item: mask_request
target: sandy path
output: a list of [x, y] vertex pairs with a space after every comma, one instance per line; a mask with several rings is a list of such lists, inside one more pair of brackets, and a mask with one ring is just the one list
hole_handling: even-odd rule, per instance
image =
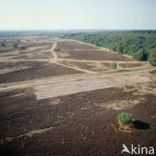
[[[30, 87], [35, 87], [33, 88], [40, 86], [48, 85], [52, 84], [56, 84], [60, 85], [62, 83], [67, 83], [69, 84], [73, 82], [76, 82], [84, 80], [88, 81], [88, 80], [92, 79], [96, 81], [100, 79], [104, 79], [104, 80], [108, 78], [109, 79], [111, 79], [111, 77], [115, 77], [114, 81], [119, 81], [119, 82], [123, 80], [123, 78], [121, 79], [120, 80], [120, 76], [124, 76], [125, 81], [126, 79], [126, 83], [128, 86], [128, 83], [127, 83], [129, 79], [133, 80], [134, 83], [137, 82], [141, 83], [147, 80], [150, 81], [148, 80], [152, 81], [149, 77], [145, 76], [139, 76], [139, 78], [138, 80], [136, 76], [136, 79], [132, 78], [134, 74], [135, 75], [136, 75], [140, 73], [145, 73], [151, 71], [156, 70], [155, 68], [151, 68], [153, 69], [146, 69], [134, 71], [121, 73], [122, 72], [114, 73], [109, 74], [109, 73], [102, 75], [88, 75], [90, 74], [81, 75], [71, 76], [71, 75], [63, 77], [64, 78], [57, 77], [50, 79], [45, 78], [45, 79], [29, 81], [27, 83], [17, 84], [13, 85], [15, 84], [6, 85], [2, 84], [0, 87], [0, 91], [4, 91], [18, 89]], [[77, 88], [74, 89], [77, 90]], [[84, 85], [85, 87], [85, 84]]]
[[57, 64], [61, 66], [73, 69], [84, 72], [90, 74], [94, 74], [97, 73], [89, 70], [88, 70], [80, 68], [74, 66], [70, 66], [63, 64], [59, 62], [58, 63], [58, 58], [56, 52], [54, 50], [57, 46], [57, 42], [55, 42], [52, 47], [51, 49], [52, 55], [53, 53], [54, 58], [50, 59], [50, 62]]
[[55, 52], [54, 51], [54, 50], [57, 46], [57, 42], [55, 42], [52, 47], [51, 50], [52, 53], [54, 57], [53, 59], [54, 63], [57, 63], [57, 56]]
[[[127, 61], [117, 61], [103, 60], [82, 60], [70, 58], [58, 58], [59, 61], [67, 61], [72, 62], [70, 61], [74, 62], [78, 62], [89, 63], [110, 63], [114, 62], [119, 63], [127, 63]], [[136, 61], [128, 61], [128, 63], [139, 63]], [[139, 62], [141, 65], [141, 63], [144, 64], [145, 62], [142, 63], [143, 62]]]

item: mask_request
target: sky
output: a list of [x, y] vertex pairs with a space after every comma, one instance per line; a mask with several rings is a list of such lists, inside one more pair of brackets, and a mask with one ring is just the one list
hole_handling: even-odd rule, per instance
[[82, 29], [156, 29], [156, 0], [0, 0], [0, 30], [49, 30]]

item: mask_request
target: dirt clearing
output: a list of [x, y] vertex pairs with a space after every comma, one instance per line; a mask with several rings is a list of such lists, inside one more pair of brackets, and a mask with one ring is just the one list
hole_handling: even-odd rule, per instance
[[148, 77], [147, 76], [133, 75], [129, 76], [125, 75], [121, 75], [123, 76], [117, 76], [97, 78], [88, 77], [87, 79], [78, 79], [73, 81], [69, 79], [68, 78], [68, 82], [64, 82], [64, 81], [58, 83], [42, 85], [38, 85], [34, 87], [35, 94], [38, 100], [39, 99], [44, 99], [54, 97], [67, 95], [76, 93], [90, 91], [100, 89], [108, 88], [113, 87], [117, 87], [127, 85], [127, 81], [129, 85], [131, 85], [137, 83], [142, 83], [149, 82], [153, 81]]

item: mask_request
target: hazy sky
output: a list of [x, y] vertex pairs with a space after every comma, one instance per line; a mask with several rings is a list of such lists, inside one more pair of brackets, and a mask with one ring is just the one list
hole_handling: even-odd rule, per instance
[[0, 0], [0, 30], [5, 30], [12, 29], [10, 30], [16, 29], [14, 30], [21, 29], [19, 30], [31, 29], [35, 30], [42, 29], [156, 29], [156, 0]]

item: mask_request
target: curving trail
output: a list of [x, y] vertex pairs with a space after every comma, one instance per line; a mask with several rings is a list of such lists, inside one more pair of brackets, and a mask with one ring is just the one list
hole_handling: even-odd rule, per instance
[[52, 47], [51, 50], [52, 53], [54, 57], [53, 59], [54, 63], [57, 63], [57, 56], [54, 50], [57, 46], [57, 42], [55, 42]]
[[53, 45], [51, 49], [52, 55], [53, 53], [54, 58], [50, 59], [50, 62], [53, 63], [57, 64], [61, 66], [73, 69], [83, 72], [90, 74], [95, 74], [97, 73], [89, 70], [88, 70], [76, 67], [72, 66], [70, 66], [63, 64], [62, 63], [58, 61], [58, 58], [56, 52], [54, 50], [57, 46], [57, 40]]

